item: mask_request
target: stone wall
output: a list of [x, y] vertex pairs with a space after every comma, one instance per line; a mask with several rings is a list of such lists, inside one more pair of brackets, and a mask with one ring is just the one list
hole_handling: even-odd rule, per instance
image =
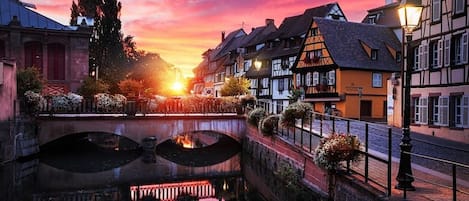
[[[269, 168], [273, 172], [281, 164], [286, 164], [296, 169], [297, 174], [302, 178], [302, 182], [317, 194], [320, 199], [327, 200], [328, 184], [328, 177], [327, 172], [316, 165], [313, 160], [313, 155], [301, 150], [300, 148], [277, 136], [262, 136], [255, 127], [248, 126], [246, 136], [243, 145], [243, 151], [249, 155], [257, 159], [259, 163]], [[387, 200], [384, 192], [379, 191], [359, 180], [354, 178], [353, 175], [344, 175], [338, 174], [335, 178], [335, 196], [334, 200], [339, 201], [343, 200], [350, 201]]]

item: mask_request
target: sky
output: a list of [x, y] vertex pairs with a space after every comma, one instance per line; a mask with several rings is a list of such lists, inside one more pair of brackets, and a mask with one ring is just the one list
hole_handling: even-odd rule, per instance
[[[381, 6], [385, 4], [385, 0], [274, 0], [120, 0], [123, 6], [121, 16], [123, 35], [132, 35], [137, 44], [137, 48], [150, 52], [159, 53], [163, 59], [181, 69], [184, 75], [191, 76], [193, 68], [197, 66], [202, 60], [201, 54], [209, 48], [214, 48], [220, 43], [222, 30], [228, 33], [242, 27], [248, 34], [253, 27], [264, 26], [266, 18], [274, 19], [277, 28], [285, 17], [300, 15], [307, 9], [334, 2], [338, 2], [348, 21], [358, 22], [362, 20], [367, 10]], [[65, 25], [69, 24], [72, 0], [22, 0], [36, 5], [36, 11], [49, 17]]]

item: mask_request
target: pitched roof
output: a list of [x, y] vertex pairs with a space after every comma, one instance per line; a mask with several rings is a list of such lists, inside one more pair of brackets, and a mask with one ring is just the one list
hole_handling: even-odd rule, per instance
[[42, 29], [55, 30], [75, 30], [70, 27], [61, 24], [45, 16], [27, 8], [18, 0], [0, 0], [0, 26], [8, 26], [12, 20], [16, 18], [19, 22], [21, 27], [30, 28]]
[[382, 25], [394, 28], [399, 28], [401, 27], [397, 10], [400, 4], [399, 2], [395, 2], [383, 6], [368, 10], [368, 14], [366, 15], [362, 21], [362, 23], [369, 23], [369, 17], [374, 15], [375, 19], [375, 24]]
[[235, 48], [237, 46], [241, 44], [243, 37], [247, 35], [243, 29], [239, 29], [229, 33], [223, 41], [211, 52], [210, 56], [210, 60], [213, 61], [219, 59]]
[[[390, 28], [384, 26], [340, 21], [321, 18], [314, 18], [320, 31], [324, 38], [326, 46], [334, 62], [341, 68], [352, 68], [372, 70], [391, 71], [398, 71], [400, 67], [386, 47], [386, 44], [399, 52], [401, 45], [398, 39], [394, 33]], [[363, 49], [361, 42], [365, 43], [372, 48], [378, 50], [378, 59], [373, 61]]]
[[339, 5], [336, 3], [327, 4], [305, 10], [302, 15], [293, 16], [285, 18], [281, 25], [279, 27], [277, 32], [275, 32], [269, 36], [269, 39], [282, 38], [296, 37], [301, 35], [306, 34], [312, 21], [313, 17], [326, 17], [334, 6]]
[[243, 42], [243, 46], [246, 47], [253, 46], [258, 44], [263, 43], [266, 41], [268, 35], [272, 33], [274, 33], [278, 30], [274, 23], [272, 22], [270, 23], [268, 23], [264, 26], [253, 28], [251, 32], [246, 36]]

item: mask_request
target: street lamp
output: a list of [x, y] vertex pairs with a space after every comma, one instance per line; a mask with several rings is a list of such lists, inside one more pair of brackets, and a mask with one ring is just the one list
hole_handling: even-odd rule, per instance
[[258, 70], [259, 71], [262, 66], [262, 62], [256, 59], [254, 63], [254, 65], [257, 71]]
[[421, 4], [421, 0], [402, 0], [399, 7], [398, 12], [401, 25], [405, 34], [405, 39], [403, 39], [403, 49], [406, 53], [405, 63], [403, 63], [403, 67], [401, 70], [401, 74], [403, 74], [404, 82], [401, 84], [402, 94], [401, 104], [403, 104], [402, 136], [400, 146], [401, 151], [400, 156], [400, 160], [398, 174], [396, 178], [398, 182], [396, 186], [397, 189], [408, 190], [416, 190], [412, 185], [413, 180], [411, 165], [411, 155], [403, 152], [410, 152], [412, 148], [410, 134], [410, 124], [411, 120], [410, 107], [411, 102], [410, 98], [412, 68], [410, 65], [412, 57], [409, 60], [409, 43], [412, 39], [412, 31], [418, 26], [423, 7]]

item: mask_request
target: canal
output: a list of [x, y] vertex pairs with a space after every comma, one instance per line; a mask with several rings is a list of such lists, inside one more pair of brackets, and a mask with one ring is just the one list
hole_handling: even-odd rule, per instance
[[8, 201], [94, 200], [129, 200], [133, 201], [148, 200], [248, 200], [252, 201], [279, 200], [315, 200], [312, 193], [300, 186], [293, 186], [282, 177], [287, 170], [280, 173], [269, 171], [269, 168], [260, 166], [256, 161], [244, 153], [241, 145], [236, 141], [226, 136], [209, 135], [211, 133], [199, 134], [195, 137], [186, 135], [160, 143], [153, 152], [134, 148], [138, 145], [124, 138], [93, 133], [83, 133], [58, 140], [41, 147], [41, 153], [36, 156], [9, 163], [0, 167], [0, 192], [1, 200]]

